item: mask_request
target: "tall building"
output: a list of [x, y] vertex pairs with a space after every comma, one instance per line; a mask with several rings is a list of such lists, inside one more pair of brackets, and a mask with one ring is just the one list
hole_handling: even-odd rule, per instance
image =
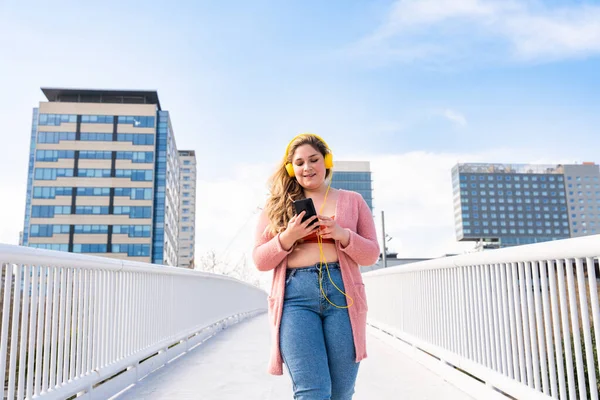
[[372, 181], [370, 167], [370, 162], [366, 161], [334, 161], [333, 175], [331, 187], [339, 189], [351, 190], [360, 193], [372, 211], [373, 210]]
[[503, 247], [534, 243], [600, 233], [600, 167], [592, 162], [579, 165], [533, 165], [511, 164], [458, 164], [452, 170], [456, 236], [459, 241], [478, 241], [494, 243], [497, 247]]
[[25, 246], [149, 262], [174, 266], [178, 264], [179, 188], [179, 159], [168, 110], [162, 110], [156, 91], [89, 90], [82, 89], [41, 88], [47, 99], [33, 110], [23, 242]]
[[182, 267], [194, 268], [195, 254], [195, 227], [196, 193], [196, 162], [195, 151], [191, 150], [179, 150], [180, 166], [180, 205], [181, 209], [179, 231], [180, 231], [178, 252], [179, 254], [179, 266]]

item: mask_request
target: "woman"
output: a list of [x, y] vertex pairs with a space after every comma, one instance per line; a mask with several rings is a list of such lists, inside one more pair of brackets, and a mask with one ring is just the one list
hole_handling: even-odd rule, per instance
[[[283, 160], [270, 181], [270, 196], [259, 220], [253, 257], [259, 271], [274, 271], [271, 292], [268, 303], [272, 340], [269, 373], [281, 376], [284, 361], [292, 380], [295, 400], [345, 400], [352, 399], [359, 363], [366, 355], [365, 337], [367, 304], [359, 265], [372, 265], [380, 254], [371, 210], [359, 193], [329, 188], [333, 164], [331, 151], [323, 139], [313, 134], [300, 134], [289, 143]], [[292, 201], [311, 197], [319, 215], [302, 222], [304, 212], [294, 216]]]

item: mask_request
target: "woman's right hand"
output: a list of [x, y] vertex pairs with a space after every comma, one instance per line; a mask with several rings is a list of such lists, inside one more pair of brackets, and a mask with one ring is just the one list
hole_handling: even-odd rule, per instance
[[317, 216], [313, 216], [302, 223], [302, 219], [306, 212], [302, 211], [300, 214], [296, 215], [291, 218], [285, 231], [281, 233], [280, 237], [283, 247], [289, 250], [294, 244], [298, 240], [310, 234], [319, 230], [320, 226], [318, 221], [309, 227], [309, 225], [319, 218]]

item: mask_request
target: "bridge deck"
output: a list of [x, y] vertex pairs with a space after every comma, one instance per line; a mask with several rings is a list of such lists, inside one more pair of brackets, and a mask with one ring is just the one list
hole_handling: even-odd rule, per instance
[[[266, 371], [269, 343], [269, 334], [266, 313], [242, 322], [221, 332], [190, 352], [151, 374], [137, 384], [117, 397], [118, 400], [135, 399], [202, 399], [237, 400], [241, 399], [272, 400], [292, 399], [291, 381], [287, 375], [279, 377], [268, 375]], [[429, 399], [466, 400], [470, 397], [418, 363], [373, 336], [368, 336], [368, 345], [369, 357], [361, 363], [354, 400], [391, 399]]]

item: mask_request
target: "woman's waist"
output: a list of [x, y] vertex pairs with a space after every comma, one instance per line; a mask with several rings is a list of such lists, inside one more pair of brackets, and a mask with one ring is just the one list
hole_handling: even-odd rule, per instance
[[295, 268], [304, 267], [317, 264], [323, 259], [329, 263], [338, 261], [338, 257], [337, 250], [334, 244], [322, 244], [322, 253], [318, 243], [301, 243], [303, 244], [298, 244], [292, 253], [287, 256], [287, 264], [288, 268]]
[[332, 262], [318, 262], [314, 264], [306, 265], [294, 268], [288, 267], [286, 271], [286, 275], [289, 275], [292, 271], [299, 272], [312, 272], [325, 271], [326, 269], [333, 270], [339, 270], [340, 266], [339, 262], [336, 261]]

